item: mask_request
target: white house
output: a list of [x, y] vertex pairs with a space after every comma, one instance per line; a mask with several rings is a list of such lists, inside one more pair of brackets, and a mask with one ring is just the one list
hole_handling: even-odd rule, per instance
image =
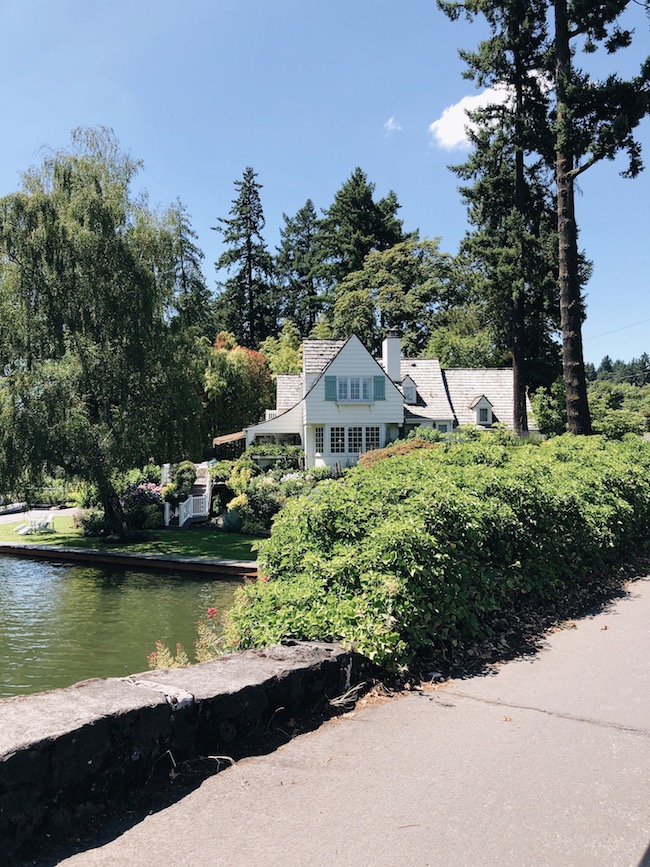
[[390, 331], [382, 343], [382, 359], [375, 360], [355, 335], [346, 340], [305, 340], [303, 344], [303, 370], [301, 374], [278, 375], [276, 410], [267, 410], [265, 420], [245, 430], [246, 444], [276, 442], [300, 445], [305, 449], [305, 466], [348, 465], [355, 463], [360, 453], [383, 447], [411, 429], [422, 425], [448, 432], [460, 424], [471, 422], [486, 427], [500, 421], [512, 428], [513, 410], [513, 382], [511, 369], [441, 369], [438, 359], [401, 359], [399, 336]]

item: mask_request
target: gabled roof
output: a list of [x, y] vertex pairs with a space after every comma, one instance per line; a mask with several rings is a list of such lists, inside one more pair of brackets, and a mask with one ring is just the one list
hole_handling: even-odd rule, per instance
[[483, 394], [479, 394], [470, 402], [469, 407], [474, 410], [478, 404], [484, 399], [492, 408], [494, 404]]
[[447, 395], [439, 360], [432, 359], [401, 359], [400, 370], [402, 378], [408, 377], [414, 382], [417, 392], [417, 400], [416, 404], [405, 406], [405, 420], [412, 422], [419, 420], [451, 420], [455, 417]]
[[320, 374], [339, 352], [347, 341], [343, 340], [305, 339], [303, 342], [303, 373], [308, 374]]
[[[444, 374], [450, 399], [458, 425], [476, 423], [475, 402], [476, 395], [488, 396], [491, 403], [494, 422], [500, 422], [512, 427], [514, 412], [513, 387], [513, 375], [512, 368], [479, 369], [445, 369]], [[527, 398], [527, 407], [530, 429], [536, 429], [537, 424], [532, 415], [530, 404]]]
[[278, 411], [290, 408], [301, 400], [303, 391], [303, 378], [301, 374], [278, 374], [276, 385], [276, 408]]

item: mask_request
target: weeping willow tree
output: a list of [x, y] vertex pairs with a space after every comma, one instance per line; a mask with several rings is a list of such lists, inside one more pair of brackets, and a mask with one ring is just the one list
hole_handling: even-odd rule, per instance
[[6, 485], [25, 473], [36, 475], [55, 466], [96, 485], [110, 528], [123, 535], [127, 529], [113, 480], [115, 471], [142, 464], [150, 459], [173, 458], [198, 446], [199, 390], [187, 386], [193, 375], [191, 345], [183, 348], [184, 332], [172, 326], [178, 312], [174, 289], [174, 237], [165, 226], [169, 215], [157, 215], [130, 191], [141, 164], [123, 153], [110, 130], [75, 130], [70, 148], [47, 155], [39, 166], [24, 173], [21, 190], [0, 200], [0, 475]]

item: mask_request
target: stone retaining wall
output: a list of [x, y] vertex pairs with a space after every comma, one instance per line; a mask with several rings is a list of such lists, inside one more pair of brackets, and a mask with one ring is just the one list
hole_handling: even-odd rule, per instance
[[329, 698], [342, 694], [363, 677], [363, 659], [333, 644], [289, 642], [263, 650], [247, 651], [183, 669], [148, 672], [127, 678], [85, 681], [65, 689], [0, 700], [0, 836], [4, 857], [11, 859], [39, 832], [47, 832], [48, 827], [74, 826], [79, 817], [113, 808], [135, 787], [147, 785], [157, 771], [168, 774], [172, 760], [177, 762], [193, 756], [229, 755], [237, 744], [261, 727], [324, 708]]

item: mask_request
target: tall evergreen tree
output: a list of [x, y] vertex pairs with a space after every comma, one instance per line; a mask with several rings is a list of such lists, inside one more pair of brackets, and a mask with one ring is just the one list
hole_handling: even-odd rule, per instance
[[[605, 0], [596, 4], [577, 0], [509, 0], [505, 3], [488, 0], [467, 0], [463, 3], [447, 3], [439, 0], [439, 6], [453, 18], [463, 11], [470, 17], [484, 13], [492, 30], [494, 52], [483, 52], [481, 74], [477, 78], [479, 84], [484, 83], [487, 70], [515, 87], [517, 125], [514, 131], [530, 128], [538, 139], [538, 151], [554, 168], [557, 217], [559, 298], [563, 340], [563, 363], [569, 431], [588, 434], [591, 430], [582, 347], [581, 326], [583, 315], [581, 288], [583, 282], [574, 201], [574, 184], [577, 177], [601, 159], [613, 159], [620, 150], [628, 151], [629, 163], [625, 176], [634, 177], [641, 169], [640, 146], [633, 136], [634, 129], [650, 109], [649, 87], [650, 61], [646, 61], [637, 76], [625, 82], [614, 74], [599, 82], [575, 65], [577, 47], [593, 53], [600, 45], [610, 54], [631, 44], [632, 32], [619, 27], [619, 18], [633, 0]], [[533, 70], [527, 63], [538, 55], [540, 73], [547, 79], [549, 100], [544, 122], [540, 126], [539, 99], [531, 99], [530, 92], [517, 92], [517, 52], [522, 56], [524, 69]], [[505, 72], [501, 59], [504, 48], [513, 55], [515, 80]], [[523, 144], [516, 135], [512, 140], [517, 148]]]
[[396, 215], [400, 207], [394, 192], [375, 202], [373, 198], [375, 186], [369, 182], [365, 173], [358, 166], [349, 178], [336, 193], [332, 205], [324, 213], [320, 236], [322, 266], [321, 271], [329, 286], [336, 285], [349, 274], [362, 268], [366, 255], [374, 250], [386, 250], [403, 239], [402, 222]]
[[176, 202], [169, 210], [166, 221], [169, 230], [174, 282], [174, 298], [177, 311], [178, 324], [183, 328], [192, 328], [198, 331], [200, 335], [214, 337], [214, 312], [212, 295], [207, 286], [202, 270], [204, 254], [196, 244], [197, 234], [192, 227], [190, 218], [186, 208], [178, 198]]
[[293, 320], [302, 336], [309, 334], [315, 324], [322, 306], [322, 280], [319, 275], [321, 266], [319, 243], [320, 222], [312, 200], [308, 200], [292, 219], [283, 213], [284, 225], [281, 230], [281, 242], [276, 259], [276, 266], [282, 299], [280, 310], [281, 317]]
[[235, 181], [238, 194], [232, 202], [230, 217], [217, 219], [220, 225], [213, 228], [222, 234], [226, 248], [215, 264], [218, 270], [225, 269], [230, 275], [223, 285], [218, 300], [221, 327], [233, 332], [239, 342], [253, 348], [277, 329], [277, 302], [273, 286], [273, 261], [262, 235], [265, 222], [259, 191], [263, 186], [256, 181], [257, 174], [251, 167], [247, 167], [241, 180]]
[[[543, 165], [536, 154], [532, 159], [531, 152], [550, 148], [545, 127], [548, 100], [538, 71], [543, 63], [545, 48], [544, 0], [508, 0], [508, 2], [471, 4], [471, 12], [480, 7], [490, 26], [490, 36], [481, 42], [476, 52], [462, 51], [461, 55], [468, 65], [467, 77], [472, 77], [480, 84], [505, 90], [506, 98], [471, 114], [474, 127], [469, 134], [474, 148], [466, 164], [454, 168], [461, 178], [474, 182], [460, 190], [468, 205], [469, 219], [475, 228], [465, 239], [464, 249], [484, 270], [489, 310], [495, 333], [503, 335], [500, 343], [507, 346], [512, 358], [514, 426], [519, 433], [527, 432], [526, 385], [539, 383], [531, 374], [531, 337], [548, 345], [549, 322], [536, 317], [535, 326], [542, 326], [542, 334], [532, 334], [532, 312], [553, 285], [554, 257], [549, 261], [546, 239], [552, 227], [553, 202], [544, 187]], [[454, 16], [459, 6], [446, 7]]]
[[622, 176], [633, 178], [642, 170], [639, 145], [632, 132], [650, 110], [650, 57], [646, 60], [637, 77], [625, 81], [614, 74], [599, 82], [575, 65], [576, 48], [581, 44], [585, 52], [594, 53], [600, 46], [609, 54], [630, 46], [633, 32], [620, 27], [618, 19], [632, 0], [603, 0], [597, 3], [586, 3], [582, 0], [553, 0], [554, 28], [551, 37], [555, 107], [551, 123], [554, 137], [559, 256], [560, 307], [562, 320], [564, 377], [566, 389], [568, 428], [573, 433], [591, 433], [591, 426], [582, 345], [582, 312], [574, 189], [576, 179], [597, 162], [614, 158], [621, 149], [628, 153], [628, 166]]

